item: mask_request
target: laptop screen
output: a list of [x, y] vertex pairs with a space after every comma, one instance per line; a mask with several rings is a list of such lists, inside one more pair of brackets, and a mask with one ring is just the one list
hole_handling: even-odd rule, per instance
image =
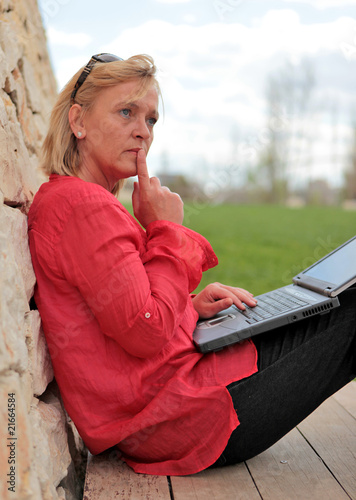
[[332, 253], [325, 258], [318, 262], [302, 273], [304, 275], [334, 284], [346, 282], [355, 274], [356, 264], [356, 238], [354, 238], [336, 251]]

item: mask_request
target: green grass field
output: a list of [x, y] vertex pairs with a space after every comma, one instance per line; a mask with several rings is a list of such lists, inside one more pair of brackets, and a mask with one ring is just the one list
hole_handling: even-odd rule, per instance
[[257, 295], [277, 287], [291, 283], [293, 276], [356, 234], [356, 212], [346, 211], [339, 208], [321, 207], [310, 207], [295, 209], [271, 205], [200, 205], [202, 206], [185, 204], [185, 215], [184, 224], [207, 238], [211, 244], [219, 260], [218, 266], [204, 273], [198, 291], [210, 282], [217, 281], [227, 284], [244, 288]]
[[247, 289], [256, 295], [277, 287], [290, 283], [293, 276], [356, 234], [356, 213], [328, 207], [322, 208], [310, 207], [297, 209], [268, 205], [253, 206], [245, 205], [191, 206], [185, 205], [185, 225], [200, 233], [210, 241], [219, 260], [219, 266], [204, 273], [199, 290], [212, 281], [218, 281]]

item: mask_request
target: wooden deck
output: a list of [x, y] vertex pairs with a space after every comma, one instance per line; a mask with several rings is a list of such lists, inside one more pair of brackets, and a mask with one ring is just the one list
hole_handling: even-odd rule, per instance
[[257, 457], [239, 465], [205, 471], [192, 476], [176, 477], [153, 476], [136, 474], [111, 453], [89, 458], [86, 481], [84, 488], [84, 500], [110, 500], [114, 499], [135, 500], [301, 500], [339, 500], [356, 499], [356, 382], [351, 382], [341, 391], [327, 401], [296, 428], [271, 448]]

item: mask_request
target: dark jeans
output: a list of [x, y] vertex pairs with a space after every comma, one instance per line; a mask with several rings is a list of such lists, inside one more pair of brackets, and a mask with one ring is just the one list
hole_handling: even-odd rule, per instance
[[282, 327], [254, 338], [254, 342], [258, 351], [258, 373], [228, 386], [236, 409], [240, 424], [233, 432], [222, 455], [212, 467], [232, 464], [244, 461], [258, 455], [279, 440], [312, 412], [325, 400], [353, 379], [356, 375], [356, 287], [343, 292], [339, 297], [341, 306], [323, 315], [306, 319], [294, 324]]

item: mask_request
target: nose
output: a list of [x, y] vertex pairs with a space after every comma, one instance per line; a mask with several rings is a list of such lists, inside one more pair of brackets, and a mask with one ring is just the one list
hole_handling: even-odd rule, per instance
[[149, 139], [151, 136], [151, 131], [146, 122], [146, 121], [145, 117], [144, 119], [142, 118], [143, 119], [138, 119], [135, 124], [135, 127], [133, 131], [135, 138], [139, 138], [145, 140]]

